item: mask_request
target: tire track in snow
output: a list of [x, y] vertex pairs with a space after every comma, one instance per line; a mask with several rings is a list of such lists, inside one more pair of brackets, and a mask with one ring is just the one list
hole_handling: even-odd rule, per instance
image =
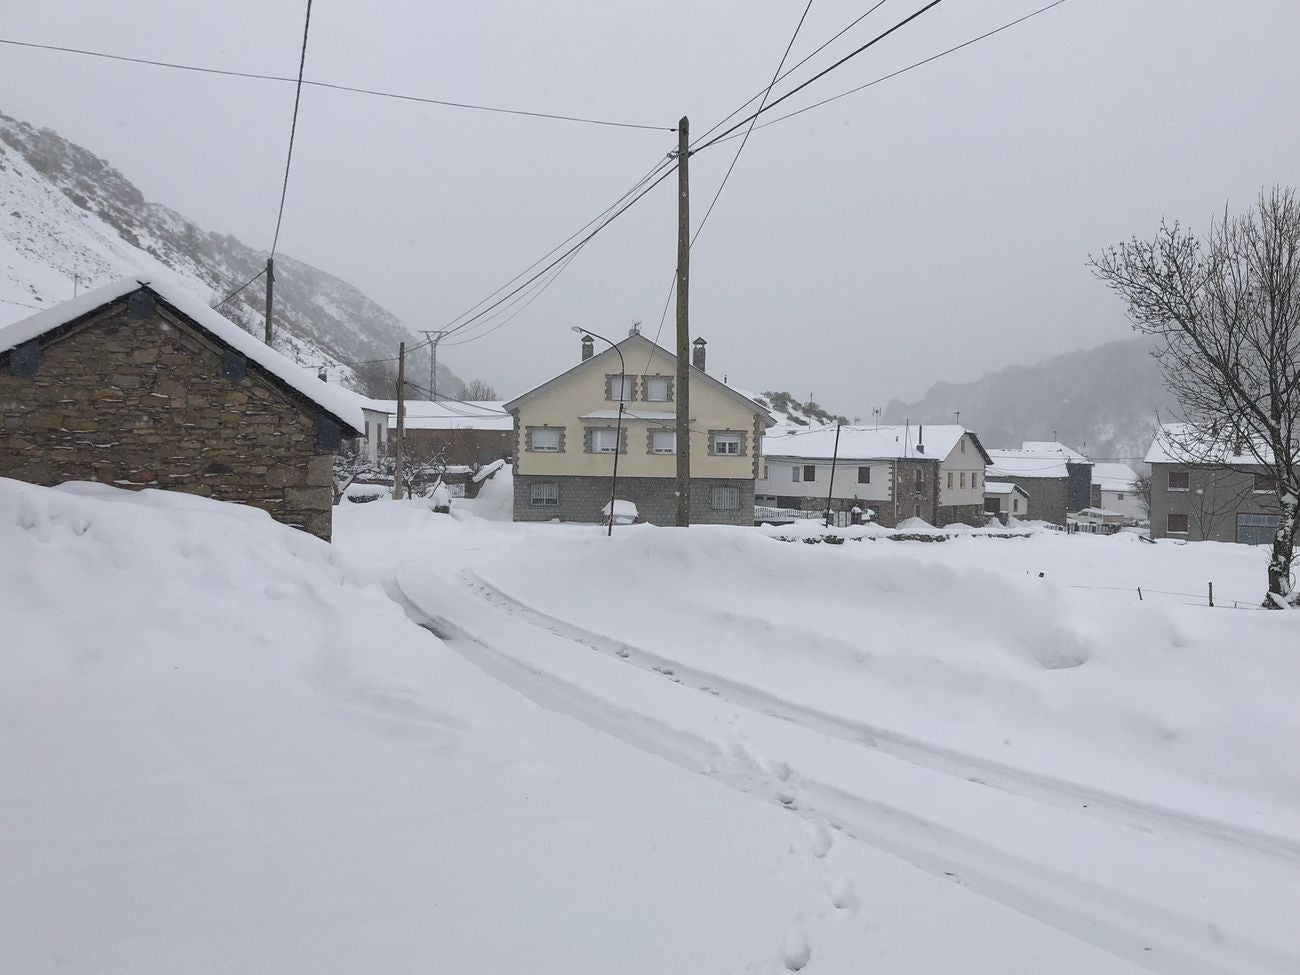
[[[851, 838], [896, 856], [933, 875], [941, 877], [1148, 970], [1169, 975], [1240, 975], [1245, 972], [1290, 973], [1297, 969], [1297, 957], [1247, 937], [1221, 932], [1212, 925], [1134, 897], [1117, 887], [1100, 884], [1039, 863], [925, 817], [908, 808], [801, 778], [793, 788], [784, 778], [777, 782], [742, 763], [721, 761], [715, 741], [618, 704], [543, 667], [536, 667], [411, 599], [398, 581], [397, 587], [413, 617], [471, 663], [541, 707], [570, 718], [693, 773], [704, 772], [727, 787], [783, 808], [816, 824], [825, 824]], [[512, 612], [505, 602], [490, 599], [490, 588], [461, 573], [477, 590], [477, 601], [517, 620], [525, 629], [541, 629], [553, 637], [593, 649], [588, 641], [576, 640], [537, 620], [547, 618], [524, 607]], [[674, 673], [667, 675], [690, 690]], [[601, 653], [623, 654], [597, 646]]]
[[716, 697], [732, 705], [796, 724], [824, 735], [890, 755], [908, 763], [1073, 812], [1089, 815], [1138, 830], [1171, 833], [1228, 844], [1276, 859], [1300, 864], [1300, 841], [1136, 799], [1120, 794], [953, 750], [881, 727], [848, 719], [785, 699], [764, 690], [683, 664], [640, 647], [608, 637], [533, 608], [506, 593], [471, 570], [461, 572], [462, 579], [485, 601], [547, 631]]

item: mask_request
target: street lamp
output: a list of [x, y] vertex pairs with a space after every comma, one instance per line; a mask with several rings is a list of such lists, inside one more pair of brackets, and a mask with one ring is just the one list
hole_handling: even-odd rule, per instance
[[610, 508], [607, 535], [612, 537], [617, 495], [618, 460], [621, 447], [621, 434], [627, 376], [624, 360], [621, 350], [617, 344], [605, 337], [579, 326], [572, 326], [571, 330], [606, 342], [618, 355], [620, 362], [620, 368], [616, 433], [611, 490]]

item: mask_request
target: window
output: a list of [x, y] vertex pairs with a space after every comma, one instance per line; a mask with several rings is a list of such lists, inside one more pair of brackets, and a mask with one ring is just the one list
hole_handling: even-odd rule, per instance
[[634, 377], [619, 375], [607, 376], [607, 384], [606, 399], [614, 401], [628, 401], [634, 398], [635, 392], [635, 381]]
[[960, 445], [960, 452], [965, 453], [966, 451], [966, 442], [964, 438], [959, 441]]
[[1014, 497], [1013, 496], [1012, 503], [1012, 512], [1019, 512], [1019, 499]]
[[714, 432], [712, 436], [712, 453], [716, 455], [731, 456], [740, 456], [743, 452], [743, 434], [728, 432]]
[[651, 434], [651, 452], [655, 454], [676, 454], [676, 430], [653, 430]]
[[966, 486], [967, 476], [967, 472], [960, 472], [959, 479], [960, 483], [959, 486], [964, 489]]
[[558, 428], [543, 428], [530, 430], [531, 450], [538, 452], [559, 452], [561, 448], [561, 438], [562, 430]]
[[644, 384], [645, 400], [655, 402], [666, 402], [670, 400], [670, 382], [668, 377], [645, 377]]
[[792, 482], [799, 483], [801, 479], [802, 468], [797, 465], [791, 467]]
[[816, 482], [816, 465], [803, 465], [803, 482]]
[[973, 472], [971, 476], [971, 484], [972, 488], [979, 488], [979, 480], [980, 476], [979, 472]]
[[559, 505], [559, 484], [554, 482], [532, 482], [531, 487], [531, 505], [541, 507], [554, 507]]
[[1276, 493], [1278, 485], [1278, 481], [1273, 475], [1257, 473], [1254, 476], [1254, 485], [1253, 490], [1257, 493]]
[[1169, 471], [1167, 485], [1169, 491], [1185, 491], [1189, 490], [1189, 474], [1185, 471]]
[[1117, 496], [1117, 501], [1121, 502], [1125, 500], [1125, 496], [1124, 493], [1117, 493], [1116, 498]]
[[1188, 534], [1188, 514], [1169, 513], [1167, 520], [1167, 534]]
[[951, 490], [954, 486], [953, 473], [948, 471], [947, 475], [946, 484], [947, 488]]
[[711, 504], [714, 510], [739, 510], [740, 504], [740, 489], [736, 486], [715, 486], [712, 490]]
[[871, 468], [868, 466], [860, 466], [858, 469], [858, 474], [857, 481], [861, 484], [867, 484], [871, 483]]
[[618, 431], [613, 428], [596, 428], [591, 430], [591, 450], [595, 453], [613, 453], [619, 449], [618, 438]]

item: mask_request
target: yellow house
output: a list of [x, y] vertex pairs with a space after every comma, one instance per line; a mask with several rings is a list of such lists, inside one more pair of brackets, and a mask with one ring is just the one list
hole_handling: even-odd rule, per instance
[[[618, 499], [634, 502], [643, 521], [674, 525], [676, 512], [676, 357], [633, 329], [626, 338], [596, 355], [590, 335], [583, 336], [581, 361], [573, 368], [504, 405], [514, 418], [515, 452], [514, 520], [601, 522], [603, 508], [611, 500], [611, 478], [616, 455], [618, 460]], [[775, 422], [766, 409], [705, 372], [705, 341], [697, 339], [689, 377], [691, 489], [690, 522], [753, 525], [755, 480], [761, 473], [763, 432]]]

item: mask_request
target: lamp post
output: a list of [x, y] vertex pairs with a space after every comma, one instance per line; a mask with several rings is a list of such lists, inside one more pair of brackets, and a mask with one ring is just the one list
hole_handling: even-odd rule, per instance
[[623, 355], [617, 344], [603, 336], [578, 326], [572, 326], [571, 330], [605, 341], [618, 355], [620, 363], [620, 377], [618, 395], [618, 408], [616, 426], [616, 433], [611, 490], [611, 495], [607, 534], [611, 538], [614, 522], [617, 493], [618, 460], [621, 447], [621, 434], [627, 376]]

